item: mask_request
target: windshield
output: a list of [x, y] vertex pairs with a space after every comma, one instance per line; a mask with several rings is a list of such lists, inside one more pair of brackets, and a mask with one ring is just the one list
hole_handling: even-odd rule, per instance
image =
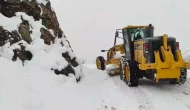
[[129, 31], [129, 36], [131, 36], [131, 40], [133, 41], [134, 40], [143, 39], [141, 38], [147, 37], [147, 28], [136, 28], [132, 29], [128, 29]]

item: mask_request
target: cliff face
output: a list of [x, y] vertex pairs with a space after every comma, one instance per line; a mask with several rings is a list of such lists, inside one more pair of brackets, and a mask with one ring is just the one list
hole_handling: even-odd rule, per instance
[[[57, 74], [62, 74], [67, 75], [70, 73], [74, 74], [79, 80], [80, 75], [76, 75], [77, 72], [81, 72], [79, 62], [76, 61], [77, 59], [72, 50], [70, 44], [62, 30], [59, 26], [59, 23], [57, 19], [56, 14], [52, 9], [51, 4], [49, 0], [0, 0], [0, 41], [1, 51], [0, 56], [8, 58], [14, 61], [21, 60], [25, 66], [25, 61], [32, 61], [34, 57], [44, 57], [42, 56], [37, 56], [36, 52], [45, 52], [44, 54], [52, 55], [56, 50], [58, 56], [54, 56], [59, 58], [55, 58], [55, 60], [48, 64], [49, 69], [54, 71]], [[48, 63], [48, 58], [43, 60]], [[62, 59], [60, 59], [61, 55]], [[61, 63], [66, 62], [63, 64]]]

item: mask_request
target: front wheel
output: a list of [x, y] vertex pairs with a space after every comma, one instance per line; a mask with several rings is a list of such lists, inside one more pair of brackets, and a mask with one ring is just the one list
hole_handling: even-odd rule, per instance
[[106, 64], [105, 60], [103, 56], [100, 56], [96, 58], [96, 63], [97, 69], [104, 70], [106, 69]]

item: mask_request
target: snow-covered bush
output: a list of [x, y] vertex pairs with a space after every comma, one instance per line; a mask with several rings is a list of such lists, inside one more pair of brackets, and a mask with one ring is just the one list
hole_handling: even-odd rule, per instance
[[81, 63], [84, 64], [85, 64], [86, 60], [87, 59], [81, 59]]

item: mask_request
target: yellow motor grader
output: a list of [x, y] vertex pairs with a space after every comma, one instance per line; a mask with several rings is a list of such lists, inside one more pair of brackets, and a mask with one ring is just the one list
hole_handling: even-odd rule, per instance
[[[100, 50], [103, 52], [107, 52], [107, 60], [102, 56], [98, 56], [96, 60], [96, 64], [98, 69], [102, 70], [106, 70], [106, 65], [114, 65], [116, 66], [107, 72], [110, 76], [119, 74], [120, 75], [120, 79], [124, 81], [129, 87], [138, 86], [139, 80], [139, 78], [143, 78], [144, 77], [151, 80], [158, 82], [164, 80], [174, 84], [183, 84], [186, 82], [187, 76], [187, 70], [190, 66], [190, 62], [185, 62], [182, 57], [181, 51], [179, 48], [179, 44], [174, 37], [169, 37], [168, 35], [164, 34], [160, 36], [154, 36], [154, 26], [151, 24], [143, 26], [135, 26], [129, 25], [121, 29], [116, 29], [114, 44], [115, 45], [108, 50]], [[116, 40], [117, 38], [121, 38], [123, 39], [123, 43], [116, 45]], [[122, 37], [118, 37], [121, 33]], [[115, 55], [118, 54], [119, 52], [119, 55]]]

